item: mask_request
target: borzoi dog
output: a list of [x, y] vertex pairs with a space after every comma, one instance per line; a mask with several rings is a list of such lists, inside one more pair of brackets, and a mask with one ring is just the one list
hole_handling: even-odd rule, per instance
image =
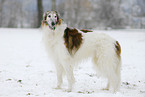
[[[49, 11], [45, 13], [44, 13], [42, 22], [43, 38], [47, 52], [55, 64], [56, 69], [57, 73], [57, 89], [61, 88], [62, 83], [63, 79], [62, 78], [64, 71], [66, 75], [68, 82], [68, 87], [67, 91], [71, 91], [74, 84], [75, 80], [73, 72], [75, 64], [77, 64], [80, 62], [89, 58], [91, 58], [94, 65], [96, 71], [104, 77], [108, 79], [108, 83], [106, 88], [105, 89], [109, 90], [109, 89], [115, 92], [120, 88], [120, 82], [121, 78], [120, 78], [121, 58], [121, 48], [119, 44], [119, 42], [107, 35], [102, 33], [90, 32], [87, 30], [81, 30], [73, 28], [69, 28], [60, 18], [57, 12], [55, 11]], [[88, 32], [90, 33], [85, 33]]]

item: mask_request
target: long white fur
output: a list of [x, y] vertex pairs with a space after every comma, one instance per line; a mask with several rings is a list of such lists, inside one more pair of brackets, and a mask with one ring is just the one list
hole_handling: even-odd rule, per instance
[[56, 69], [57, 73], [57, 88], [61, 88], [62, 80], [62, 76], [65, 71], [65, 75], [66, 74], [68, 82], [68, 91], [71, 91], [75, 80], [73, 73], [73, 70], [74, 66], [80, 62], [89, 58], [92, 58], [96, 72], [99, 72], [102, 76], [107, 78], [108, 80], [108, 84], [106, 88], [107, 89], [112, 89], [114, 93], [115, 92], [119, 89], [120, 85], [120, 75], [121, 59], [119, 58], [118, 57], [115, 50], [116, 49], [114, 43], [115, 45], [116, 40], [105, 34], [92, 32], [88, 33], [82, 33], [83, 37], [83, 41], [81, 46], [75, 54], [74, 56], [71, 56], [68, 51], [65, 45], [64, 44], [64, 37], [63, 39], [64, 31], [67, 26], [66, 24], [62, 23], [61, 25], [57, 25], [56, 29], [54, 31], [50, 29], [49, 28], [48, 26], [44, 26], [42, 27], [43, 31], [43, 38], [47, 52], [55, 64]]

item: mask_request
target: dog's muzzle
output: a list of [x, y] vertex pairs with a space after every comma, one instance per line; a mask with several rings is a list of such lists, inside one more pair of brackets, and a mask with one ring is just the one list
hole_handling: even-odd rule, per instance
[[56, 26], [56, 24], [57, 23], [53, 22], [51, 24], [51, 29], [54, 30], [55, 30]]
[[53, 26], [55, 26], [55, 23], [53, 22], [50, 24]]
[[51, 30], [55, 30], [56, 26], [55, 22], [51, 22], [50, 25], [46, 20], [45, 22], [49, 27]]

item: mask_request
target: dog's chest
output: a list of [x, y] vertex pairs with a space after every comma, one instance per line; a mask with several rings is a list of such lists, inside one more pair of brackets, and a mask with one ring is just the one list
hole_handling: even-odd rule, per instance
[[50, 45], [48, 46], [50, 51], [55, 55], [57, 55], [61, 54], [61, 56], [64, 52], [65, 54], [66, 48], [64, 44], [64, 40], [62, 36], [56, 36], [58, 35], [54, 36], [56, 35], [52, 36], [48, 39], [50, 40], [46, 42], [49, 42], [46, 44]]
[[64, 45], [64, 41], [62, 37], [54, 36], [50, 36], [52, 37], [49, 37], [48, 43], [49, 47], [53, 49], [54, 50], [56, 50], [56, 48], [62, 48], [61, 44], [62, 45]]

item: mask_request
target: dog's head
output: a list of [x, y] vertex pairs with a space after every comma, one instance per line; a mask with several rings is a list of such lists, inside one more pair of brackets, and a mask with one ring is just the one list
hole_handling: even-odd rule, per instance
[[56, 25], [59, 24], [60, 24], [61, 21], [57, 12], [55, 11], [47, 11], [47, 12], [43, 14], [43, 22], [44, 22], [48, 25], [51, 30], [55, 30], [56, 29]]

